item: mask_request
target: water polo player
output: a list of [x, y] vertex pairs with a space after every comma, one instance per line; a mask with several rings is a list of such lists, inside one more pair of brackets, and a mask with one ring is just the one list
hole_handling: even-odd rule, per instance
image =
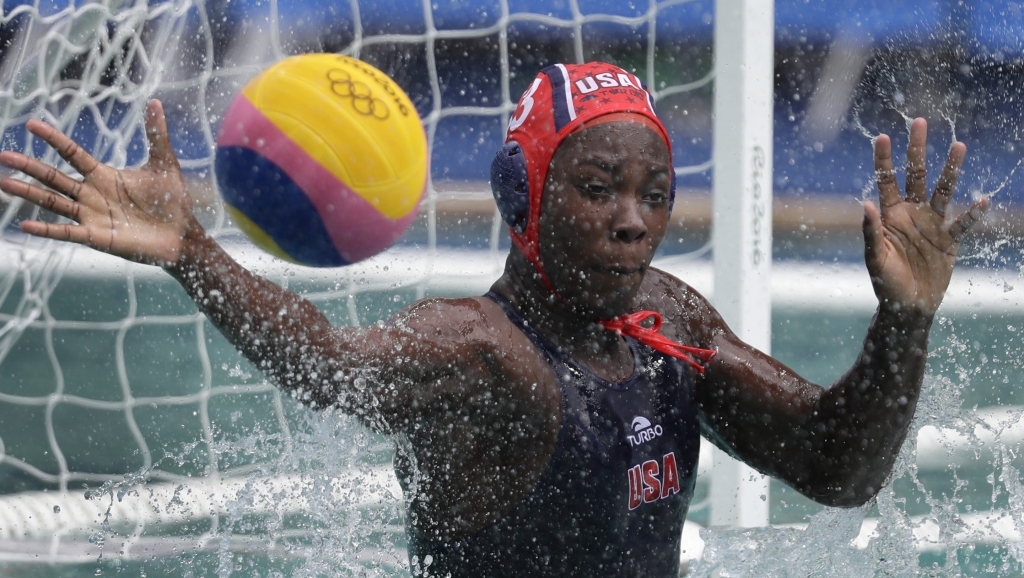
[[596, 64], [551, 66], [540, 72], [518, 103], [494, 167], [493, 191], [514, 238], [504, 273], [485, 297], [422, 300], [396, 314], [386, 325], [336, 329], [310, 302], [239, 267], [194, 219], [158, 101], [148, 107], [149, 162], [142, 169], [118, 171], [99, 163], [64, 135], [37, 120], [28, 125], [85, 177], [81, 183], [17, 152], [0, 153], [0, 162], [41, 181], [50, 190], [7, 178], [1, 189], [77, 221], [77, 226], [25, 221], [22, 230], [39, 236], [79, 242], [132, 260], [160, 264], [181, 283], [203, 312], [266, 376], [313, 407], [338, 406], [400, 441], [395, 466], [408, 498], [409, 554], [414, 567], [441, 576], [678, 576], [680, 534], [695, 479], [700, 430], [746, 462], [826, 505], [851, 506], [869, 501], [886, 480], [914, 413], [924, 371], [929, 328], [951, 276], [960, 240], [988, 205], [984, 199], [954, 220], [945, 215], [966, 147], [955, 142], [931, 198], [925, 191], [925, 121], [912, 123], [905, 196], [896, 185], [888, 136], [879, 136], [874, 147], [880, 204], [865, 203], [866, 262], [880, 304], [854, 366], [827, 389], [804, 381], [785, 366], [738, 340], [707, 301], [679, 279], [648, 266], [667, 226], [674, 193], [671, 148], [648, 94], [635, 76], [612, 65]]

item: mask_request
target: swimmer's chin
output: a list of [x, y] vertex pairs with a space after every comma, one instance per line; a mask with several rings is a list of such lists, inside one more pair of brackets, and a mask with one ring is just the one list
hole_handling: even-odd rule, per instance
[[642, 276], [647, 268], [643, 266], [617, 265], [596, 265], [591, 269], [596, 274], [624, 280], [634, 278], [637, 276]]
[[607, 288], [597, 291], [584, 289], [568, 300], [580, 314], [590, 319], [611, 319], [628, 313], [632, 313], [635, 307], [635, 301], [643, 278], [641, 275], [638, 282], [612, 289]]
[[622, 302], [622, 308], [628, 308], [630, 303], [644, 281], [648, 268], [647, 264], [639, 265], [595, 265], [591, 270], [589, 279], [592, 290], [603, 296], [605, 301], [611, 303]]

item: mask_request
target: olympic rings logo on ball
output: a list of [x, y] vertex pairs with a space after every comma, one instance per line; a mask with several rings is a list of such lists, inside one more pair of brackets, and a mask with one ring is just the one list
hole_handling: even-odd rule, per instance
[[366, 116], [372, 116], [380, 120], [386, 120], [390, 115], [390, 110], [386, 102], [379, 98], [375, 98], [369, 85], [359, 81], [353, 81], [349, 72], [342, 69], [330, 69], [327, 74], [332, 90], [335, 94], [343, 98], [348, 98], [356, 112]]

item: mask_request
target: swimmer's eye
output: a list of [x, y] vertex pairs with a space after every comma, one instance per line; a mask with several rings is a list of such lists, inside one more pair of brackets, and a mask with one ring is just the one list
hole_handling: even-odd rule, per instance
[[661, 189], [650, 191], [644, 195], [644, 201], [655, 204], [659, 204], [666, 203], [669, 198], [669, 194]]
[[609, 185], [599, 181], [597, 182], [587, 182], [578, 184], [577, 187], [580, 191], [590, 196], [601, 196], [608, 195], [610, 190]]

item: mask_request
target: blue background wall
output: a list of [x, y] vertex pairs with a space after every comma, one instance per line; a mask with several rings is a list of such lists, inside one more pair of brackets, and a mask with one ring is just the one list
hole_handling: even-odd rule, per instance
[[[953, 131], [970, 149], [962, 190], [988, 193], [1006, 183], [997, 201], [1009, 205], [1022, 195], [1014, 169], [1020, 161], [1020, 84], [1024, 79], [1024, 9], [1018, 3], [944, 0], [777, 0], [776, 5], [775, 182], [776, 195], [861, 195], [871, 175], [870, 142], [857, 123], [872, 133], [891, 133], [898, 149], [904, 145], [905, 124], [902, 114], [927, 116], [933, 128], [932, 162], [941, 162]], [[395, 42], [365, 47], [360, 56], [390, 73], [408, 91], [422, 114], [453, 106], [493, 106], [500, 102], [498, 34], [467, 40], [436, 39], [434, 47], [441, 102], [433, 102], [425, 44]], [[713, 0], [697, 0], [659, 10], [655, 32], [657, 37], [656, 86], [701, 79], [712, 67]], [[565, 21], [573, 17], [569, 1], [508, 0], [512, 23], [508, 29], [512, 99], [518, 96], [538, 69], [553, 62], [574, 60], [572, 29], [550, 22], [516, 20], [518, 13], [538, 13]], [[431, 160], [434, 180], [485, 181], [491, 156], [501, 143], [504, 118], [496, 115], [447, 117], [438, 123]], [[280, 42], [287, 53], [343, 50], [356, 37], [353, 6], [343, 0], [282, 0], [277, 3]], [[711, 85], [658, 102], [671, 133], [678, 165], [700, 164], [711, 158]], [[836, 129], [823, 138], [807, 124], [808, 108], [831, 54], [850, 47], [867, 52], [866, 59], [856, 71], [848, 104], [836, 113]], [[214, 44], [214, 67], [221, 66], [240, 34], [269, 34], [271, 3], [266, 0], [237, 0], [205, 4]], [[648, 26], [595, 21], [582, 27], [585, 60], [603, 58], [645, 74]], [[421, 0], [379, 0], [358, 6], [362, 36], [423, 34], [428, 28]], [[436, 0], [430, 15], [437, 30], [485, 29], [497, 24], [502, 10], [497, 0], [464, 1]], [[200, 167], [211, 151], [197, 123], [171, 117], [174, 140], [188, 166]], [[200, 12], [193, 9], [182, 43], [181, 69], [199, 71], [206, 63], [196, 47], [205, 46]], [[648, 3], [613, 0], [577, 0], [580, 13], [638, 18], [646, 12]], [[97, 135], [91, 119], [82, 117], [75, 135], [89, 143]], [[682, 186], [709, 188], [709, 171], [681, 179]], [[39, 11], [51, 15], [69, 3], [42, 1]], [[11, 39], [20, 19], [16, 18], [3, 26], [3, 40]], [[22, 138], [15, 129], [5, 135], [9, 147]], [[28, 2], [5, 1], [5, 14]], [[142, 142], [135, 142], [129, 157], [141, 156]], [[238, 82], [218, 87], [223, 94], [237, 89]], [[110, 103], [115, 117], [122, 104]], [[73, 78], [76, 64], [66, 74]]]

